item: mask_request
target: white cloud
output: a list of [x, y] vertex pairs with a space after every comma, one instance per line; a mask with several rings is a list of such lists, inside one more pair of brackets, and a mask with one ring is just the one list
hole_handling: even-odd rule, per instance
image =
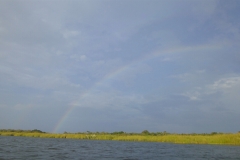
[[195, 92], [187, 92], [180, 95], [182, 95], [188, 97], [190, 101], [191, 100], [194, 101], [201, 100], [201, 96], [200, 98], [201, 94], [197, 91], [193, 91]]
[[240, 113], [240, 109], [239, 107], [240, 101], [239, 97], [240, 93], [240, 76], [227, 76], [229, 77], [220, 78], [209, 84], [202, 85], [201, 87], [189, 88], [185, 88], [187, 89], [183, 92], [184, 93], [178, 94], [183, 96], [188, 97], [190, 101], [195, 101], [200, 103], [197, 105], [201, 105], [201, 110], [207, 113], [216, 111], [225, 110], [231, 112]]
[[214, 90], [224, 90], [233, 88], [238, 87], [240, 87], [240, 77], [229, 77], [227, 78], [223, 78], [214, 82], [215, 83], [211, 85], [210, 88], [212, 88]]

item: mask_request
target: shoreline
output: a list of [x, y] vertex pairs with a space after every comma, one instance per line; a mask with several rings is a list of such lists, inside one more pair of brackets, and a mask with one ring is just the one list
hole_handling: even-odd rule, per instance
[[13, 131], [15, 132], [0, 132], [0, 136], [20, 136], [25, 137], [46, 138], [63, 138], [72, 139], [93, 140], [106, 140], [125, 141], [129, 141], [150, 142], [162, 142], [166, 143], [185, 144], [201, 144], [222, 145], [239, 145], [240, 147], [240, 133], [230, 133], [212, 134], [214, 135], [208, 134], [173, 134], [159, 135], [155, 135], [151, 134], [147, 135], [135, 133], [136, 134], [130, 133], [117, 134], [107, 133], [49, 133], [41, 132], [43, 133], [35, 132], [19, 132]]

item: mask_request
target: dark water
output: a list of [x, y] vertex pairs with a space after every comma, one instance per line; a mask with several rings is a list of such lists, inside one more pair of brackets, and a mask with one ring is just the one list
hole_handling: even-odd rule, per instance
[[133, 142], [109, 141], [82, 140], [66, 139], [56, 139], [40, 138], [18, 137], [10, 137], [0, 136], [0, 159], [19, 159], [23, 160], [32, 159], [36, 160], [37, 159], [82, 159], [86, 160], [97, 159], [101, 159], [103, 160], [108, 159], [131, 160], [146, 159], [153, 160], [157, 159], [164, 160], [182, 160], [186, 159], [199, 160], [220, 160], [224, 159], [229, 160], [236, 159], [234, 160], [240, 159], [240, 146], [233, 146], [211, 145], [187, 145], [164, 143]]

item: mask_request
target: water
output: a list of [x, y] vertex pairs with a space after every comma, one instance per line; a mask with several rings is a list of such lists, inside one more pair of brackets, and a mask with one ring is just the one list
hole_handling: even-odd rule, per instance
[[240, 160], [240, 146], [207, 145], [184, 145], [180, 144], [160, 143], [136, 142], [108, 141], [83, 140], [65, 139], [36, 138], [24, 137], [10, 137], [0, 136], [0, 160], [11, 159], [22, 160], [35, 159], [33, 160], [42, 159], [58, 159], [93, 160], [98, 159], [103, 160], [107, 159], [108, 160], [112, 159], [121, 160], [139, 160], [143, 159], [160, 160], [206, 160], [224, 160], [222, 159], [231, 160]]

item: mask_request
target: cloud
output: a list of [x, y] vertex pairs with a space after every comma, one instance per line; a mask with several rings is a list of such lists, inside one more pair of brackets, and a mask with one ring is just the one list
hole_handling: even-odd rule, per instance
[[223, 90], [230, 89], [234, 87], [235, 89], [235, 87], [239, 87], [240, 83], [240, 78], [238, 75], [237, 77], [233, 77], [223, 78], [214, 82], [214, 84], [210, 86], [213, 90]]
[[[44, 128], [51, 131], [71, 106], [75, 107], [62, 124], [60, 130], [72, 130], [101, 128], [106, 123], [104, 130], [112, 130], [140, 131], [146, 129], [157, 131], [161, 130], [174, 131], [208, 131], [212, 129], [221, 130], [219, 123], [224, 124], [223, 131], [233, 131], [235, 126], [229, 127], [232, 122], [238, 120], [239, 114], [239, 66], [240, 62], [239, 53], [239, 2], [227, 3], [223, 1], [193, 1], [189, 2], [155, 1], [116, 1], [57, 1], [38, 1], [31, 2], [0, 1], [0, 83], [1, 119], [0, 127]], [[82, 128], [71, 122], [81, 122]], [[17, 119], [10, 119], [5, 115], [9, 115]], [[47, 125], [46, 121], [44, 117], [51, 123]], [[14, 123], [19, 120], [19, 124]]]
[[196, 101], [194, 100], [202, 100], [199, 98], [200, 94], [200, 93], [196, 91], [194, 92], [187, 92], [181, 95], [188, 97], [190, 100]]

